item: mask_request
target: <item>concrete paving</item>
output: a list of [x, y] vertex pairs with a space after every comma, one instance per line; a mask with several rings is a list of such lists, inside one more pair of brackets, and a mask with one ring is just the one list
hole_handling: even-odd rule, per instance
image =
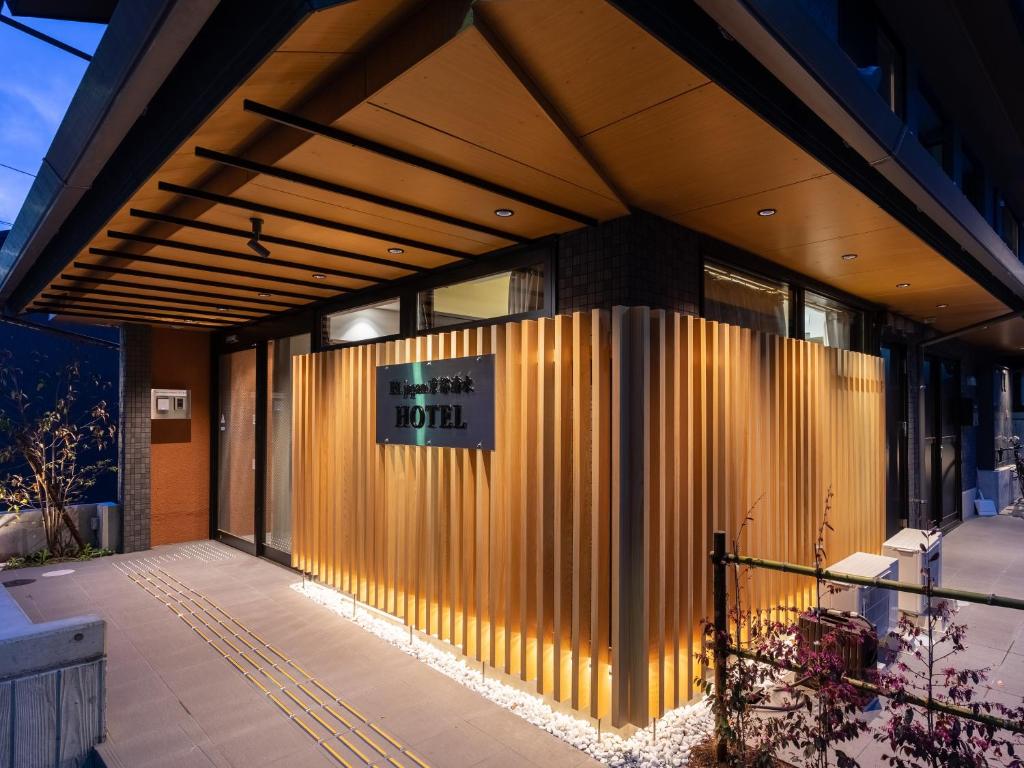
[[[236, 668], [163, 603], [118, 569], [131, 565], [155, 566], [210, 599], [288, 657], [430, 768], [482, 766], [597, 766], [589, 757], [427, 667], [355, 625], [295, 593], [289, 586], [300, 579], [294, 572], [210, 541], [79, 563], [17, 570], [16, 578], [36, 580], [9, 590], [34, 622], [90, 612], [107, 619], [107, 753], [122, 765], [137, 768], [232, 766], [304, 767], [339, 766], [337, 761]], [[362, 746], [367, 761], [347, 757], [352, 767], [393, 763]], [[400, 765], [417, 768], [404, 754], [391, 750]], [[48, 578], [44, 573], [73, 568], [72, 574]], [[0, 582], [15, 578], [14, 572], [0, 575]]]
[[[993, 517], [972, 517], [953, 530], [943, 541], [942, 586], [1024, 599], [1024, 519], [1005, 515]], [[1019, 707], [1024, 701], [1024, 612], [978, 604], [961, 605], [955, 621], [967, 625], [964, 651], [946, 662], [959, 669], [988, 669], [990, 678], [982, 686], [982, 699]], [[885, 746], [865, 737], [850, 751], [863, 766], [883, 765], [882, 755], [889, 751]], [[868, 720], [875, 724], [880, 717], [876, 715]]]

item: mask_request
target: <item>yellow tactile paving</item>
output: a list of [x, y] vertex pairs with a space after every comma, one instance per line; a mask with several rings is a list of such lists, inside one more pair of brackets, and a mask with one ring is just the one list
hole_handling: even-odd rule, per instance
[[[163, 603], [201, 638], [275, 704], [279, 710], [322, 747], [333, 760], [345, 768], [358, 768], [351, 759], [371, 768], [388, 765], [400, 768], [430, 768], [425, 762], [305, 670], [298, 663], [234, 617], [211, 599], [159, 568], [141, 570], [130, 567], [121, 570], [136, 584], [153, 597]], [[338, 705], [384, 740], [383, 745], [331, 706]], [[343, 726], [347, 733], [331, 725], [317, 710], [324, 712]], [[258, 675], [271, 682], [277, 694], [259, 681]], [[282, 694], [298, 708], [294, 710], [278, 694]], [[299, 715], [308, 717], [318, 726], [313, 727]], [[286, 666], [298, 673], [300, 680], [287, 671]], [[290, 682], [283, 683], [273, 673], [278, 673]], [[346, 758], [343, 752], [351, 753], [352, 759]], [[297, 689], [289, 691], [289, 683]], [[318, 733], [317, 727], [322, 729], [325, 735]], [[219, 642], [233, 651], [226, 651]], [[323, 696], [313, 692], [315, 687]], [[251, 670], [238, 661], [244, 661]]]

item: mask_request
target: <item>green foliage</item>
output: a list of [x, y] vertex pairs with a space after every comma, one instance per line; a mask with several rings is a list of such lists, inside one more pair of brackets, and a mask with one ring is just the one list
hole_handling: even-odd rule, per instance
[[83, 412], [76, 404], [81, 371], [78, 363], [72, 363], [56, 374], [48, 373], [37, 353], [33, 355], [31, 370], [39, 371], [32, 386], [23, 386], [24, 371], [16, 365], [10, 352], [0, 354], [0, 396], [5, 397], [0, 412], [0, 465], [13, 466], [0, 480], [0, 503], [14, 514], [37, 507], [41, 512], [48, 551], [57, 557], [74, 557], [86, 545], [68, 511], [104, 472], [117, 471], [109, 459], [89, 461], [90, 452], [104, 450], [116, 440], [116, 428], [110, 421], [106, 402], [101, 400]]
[[4, 569], [8, 571], [20, 568], [43, 566], [57, 562], [82, 562], [115, 554], [112, 550], [104, 548], [95, 548], [87, 542], [73, 557], [53, 558], [46, 547], [25, 557], [18, 556], [12, 557], [6, 561]]

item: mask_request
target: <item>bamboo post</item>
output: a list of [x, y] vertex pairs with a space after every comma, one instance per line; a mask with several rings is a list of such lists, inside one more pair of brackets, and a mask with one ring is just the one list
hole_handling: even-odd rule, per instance
[[727, 760], [727, 744], [725, 736], [728, 726], [726, 708], [726, 689], [728, 649], [727, 589], [726, 540], [725, 531], [714, 531], [713, 536], [713, 550], [712, 554], [713, 572], [714, 628], [714, 695], [716, 699], [716, 718], [715, 723], [716, 745], [716, 762], [723, 766]]

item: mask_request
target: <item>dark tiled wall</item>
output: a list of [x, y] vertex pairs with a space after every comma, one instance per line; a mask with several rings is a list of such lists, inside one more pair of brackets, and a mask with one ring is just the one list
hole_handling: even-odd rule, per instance
[[150, 408], [151, 370], [151, 329], [147, 326], [129, 324], [122, 327], [119, 388], [120, 400], [119, 498], [123, 511], [123, 551], [131, 552], [149, 549], [151, 540], [150, 459], [151, 431]]
[[557, 312], [562, 313], [623, 305], [670, 309], [695, 315], [699, 312], [700, 285], [702, 277], [700, 258], [701, 235], [650, 214], [640, 212], [592, 227], [565, 234], [559, 238], [557, 272]]

